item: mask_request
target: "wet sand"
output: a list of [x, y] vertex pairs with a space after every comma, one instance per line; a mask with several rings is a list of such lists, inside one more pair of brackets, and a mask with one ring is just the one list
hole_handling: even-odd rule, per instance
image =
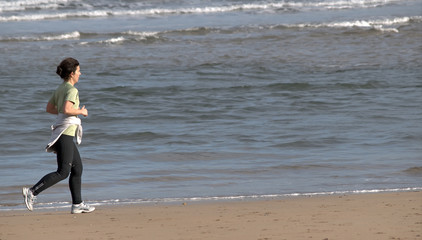
[[248, 201], [193, 202], [169, 205], [160, 204], [148, 206], [142, 205], [110, 206], [98, 206], [95, 212], [87, 214], [70, 214], [70, 209], [65, 211], [20, 211], [0, 212], [0, 240], [31, 239], [116, 239], [180, 240], [195, 239], [241, 240], [324, 239], [422, 239], [422, 192], [398, 192], [394, 193], [380, 193], [299, 197], [279, 199]]

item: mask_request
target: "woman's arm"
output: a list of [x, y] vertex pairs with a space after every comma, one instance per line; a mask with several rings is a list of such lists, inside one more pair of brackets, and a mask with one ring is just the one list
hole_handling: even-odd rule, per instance
[[74, 116], [79, 115], [88, 116], [88, 110], [87, 110], [84, 105], [82, 108], [76, 109], [73, 108], [74, 103], [70, 101], [66, 101], [64, 104], [63, 109], [63, 113], [67, 115], [71, 115]]
[[49, 102], [48, 101], [46, 108], [46, 112], [53, 114], [58, 114], [58, 111], [55, 105]]

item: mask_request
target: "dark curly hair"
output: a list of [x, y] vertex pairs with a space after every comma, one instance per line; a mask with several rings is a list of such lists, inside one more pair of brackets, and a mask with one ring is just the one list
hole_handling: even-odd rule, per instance
[[73, 58], [67, 58], [63, 60], [57, 68], [56, 72], [63, 80], [68, 81], [71, 73], [76, 71], [77, 67], [79, 66], [79, 62], [75, 59]]

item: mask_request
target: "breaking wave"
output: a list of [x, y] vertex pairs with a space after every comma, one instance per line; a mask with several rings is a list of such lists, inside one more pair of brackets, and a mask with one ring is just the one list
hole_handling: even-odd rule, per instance
[[348, 9], [359, 8], [373, 8], [395, 3], [401, 1], [395, 0], [373, 0], [367, 1], [363, 0], [351, 1], [325, 1], [309, 2], [305, 1], [291, 2], [287, 1], [273, 2], [262, 2], [239, 4], [228, 3], [215, 6], [201, 6], [193, 7], [187, 2], [185, 7], [175, 8], [146, 8], [145, 6], [134, 3], [116, 3], [112, 2], [99, 6], [78, 1], [60, 0], [21, 0], [13, 2], [0, 2], [0, 13], [5, 13], [9, 16], [0, 16], [0, 22], [21, 21], [33, 21], [55, 19], [78, 18], [92, 18], [116, 16], [150, 16], [171, 15], [194, 14], [206, 14], [230, 12], [238, 12], [261, 11], [277, 13], [282, 12], [293, 12], [314, 11]]
[[9, 36], [0, 37], [0, 42], [56, 41], [79, 40], [81, 45], [94, 44], [121, 44], [127, 42], [140, 42], [144, 41], [149, 42], [160, 39], [163, 40], [179, 35], [184, 35], [199, 34], [203, 35], [212, 34], [227, 34], [243, 32], [260, 31], [263, 29], [281, 29], [298, 28], [307, 29], [305, 28], [349, 29], [365, 31], [369, 30], [376, 31], [398, 33], [400, 27], [417, 22], [422, 22], [422, 16], [411, 16], [407, 17], [403, 17], [379, 19], [374, 19], [370, 20], [366, 19], [336, 22], [314, 23], [284, 24], [269, 26], [242, 26], [229, 29], [219, 28], [198, 27], [194, 28], [158, 32], [148, 31], [130, 31], [110, 33], [84, 33], [76, 31], [65, 33], [48, 33], [23, 36]]

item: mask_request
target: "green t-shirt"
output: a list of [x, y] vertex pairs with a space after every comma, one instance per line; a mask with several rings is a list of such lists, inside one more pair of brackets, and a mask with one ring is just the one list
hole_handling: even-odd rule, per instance
[[[64, 81], [55, 91], [51, 97], [49, 101], [49, 102], [57, 107], [59, 113], [63, 113], [63, 108], [64, 104], [66, 101], [70, 101], [74, 103], [73, 107], [74, 109], [78, 109], [80, 104], [79, 99], [78, 90], [68, 82]], [[63, 132], [63, 134], [71, 136], [75, 136], [76, 128], [77, 130], [77, 125], [73, 125], [69, 127]]]

